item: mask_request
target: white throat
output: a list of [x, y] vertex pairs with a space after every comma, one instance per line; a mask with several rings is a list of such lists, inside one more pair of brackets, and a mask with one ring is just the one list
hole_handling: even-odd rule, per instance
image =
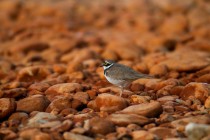
[[110, 68], [110, 67], [114, 65], [114, 63], [108, 66], [103, 66], [103, 69], [106, 70]]

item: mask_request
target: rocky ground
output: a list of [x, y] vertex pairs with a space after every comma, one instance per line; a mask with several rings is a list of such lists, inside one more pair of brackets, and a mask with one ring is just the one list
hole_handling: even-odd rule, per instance
[[[91, 140], [95, 139], [128, 140], [210, 140], [210, 17], [210, 2], [206, 0], [125, 0], [118, 1], [84, 0], [77, 1], [69, 0], [33, 0], [27, 1], [19, 0], [0, 0], [0, 7], [0, 127], [0, 140]], [[111, 59], [131, 67], [139, 72], [152, 75], [156, 77], [152, 79], [141, 79], [134, 81], [128, 89], [124, 92], [122, 97], [119, 96], [120, 89], [108, 83], [103, 74], [103, 69], [99, 66], [104, 59]]]

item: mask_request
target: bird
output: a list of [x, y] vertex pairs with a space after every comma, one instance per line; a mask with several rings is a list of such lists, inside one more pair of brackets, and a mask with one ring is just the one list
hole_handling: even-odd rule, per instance
[[134, 81], [141, 78], [154, 78], [154, 77], [149, 75], [140, 73], [136, 71], [129, 67], [122, 64], [117, 63], [111, 60], [106, 60], [102, 63], [101, 67], [102, 66], [104, 70], [104, 75], [107, 80], [112, 84], [117, 86], [121, 88], [120, 97], [121, 97], [124, 90], [127, 87]]

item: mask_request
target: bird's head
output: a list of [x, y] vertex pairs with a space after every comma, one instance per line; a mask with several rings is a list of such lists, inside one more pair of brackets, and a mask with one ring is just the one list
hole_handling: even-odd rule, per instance
[[105, 69], [103, 70], [105, 70], [111, 67], [115, 62], [111, 60], [105, 60], [102, 64], [101, 66]]

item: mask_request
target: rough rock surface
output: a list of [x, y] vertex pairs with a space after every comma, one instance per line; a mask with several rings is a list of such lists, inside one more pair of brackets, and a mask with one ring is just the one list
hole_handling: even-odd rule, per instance
[[[210, 108], [210, 22], [209, 14], [210, 4], [209, 0], [126, 0], [118, 1], [108, 0], [104, 1], [100, 0], [74, 0], [0, 0], [0, 139], [5, 140], [84, 140], [104, 139], [117, 140], [186, 140], [190, 139], [201, 140], [209, 140]], [[128, 66], [140, 73], [148, 74], [154, 77], [149, 79], [141, 78], [134, 81], [125, 89], [121, 97], [119, 95], [122, 89], [109, 83], [104, 76], [104, 70], [100, 65], [106, 58]]]

